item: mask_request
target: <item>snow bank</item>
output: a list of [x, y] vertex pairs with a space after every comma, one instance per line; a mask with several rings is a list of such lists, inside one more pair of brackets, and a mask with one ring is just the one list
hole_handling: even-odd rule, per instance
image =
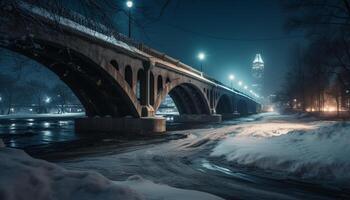
[[118, 182], [109, 180], [98, 173], [68, 170], [56, 165], [45, 161], [32, 158], [23, 151], [15, 149], [5, 148], [0, 148], [0, 199], [5, 200], [21, 199], [32, 200], [47, 200], [52, 199], [61, 200], [77, 200], [81, 199], [88, 200], [127, 200], [150, 199], [154, 200], [167, 199], [199, 199], [203, 200], [216, 199], [221, 199], [212, 195], [200, 192], [173, 188], [169, 186], [157, 184], [137, 176], [130, 177], [127, 181]]
[[322, 122], [324, 123], [295, 124], [297, 123], [270, 123], [240, 126], [237, 130], [238, 134], [232, 134], [219, 143], [213, 150], [210, 156], [223, 156], [229, 161], [235, 164], [286, 173], [291, 176], [304, 179], [311, 179], [317, 181], [329, 181], [350, 184], [350, 131], [349, 133], [350, 123]]

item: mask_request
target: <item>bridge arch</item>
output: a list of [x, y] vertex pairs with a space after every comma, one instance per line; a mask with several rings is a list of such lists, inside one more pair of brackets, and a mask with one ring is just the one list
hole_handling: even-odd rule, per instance
[[[9, 45], [2, 45], [2, 47], [25, 56], [41, 64], [53, 72], [68, 86], [81, 102], [85, 109], [87, 116], [92, 117], [98, 116], [102, 117], [106, 116], [117, 117], [131, 116], [140, 117], [137, 107], [123, 87], [107, 70], [112, 70], [114, 75], [122, 77], [119, 75], [115, 66], [116, 62], [105, 62], [107, 65], [103, 67], [92, 59], [84, 54], [74, 49], [69, 47], [69, 45], [65, 46], [67, 43], [54, 42], [50, 40], [31, 38], [31, 41], [15, 38], [9, 42]], [[17, 40], [22, 40], [20, 45]], [[38, 47], [32, 47], [33, 43]], [[108, 64], [112, 65], [114, 67], [108, 67]]]
[[157, 100], [154, 107], [156, 111], [164, 99], [168, 95], [172, 98], [178, 110], [180, 115], [187, 114], [210, 114], [210, 108], [207, 100], [206, 99], [205, 95], [199, 87], [192, 83], [185, 82], [185, 83], [180, 80], [173, 80], [165, 85], [164, 90], [157, 96]]
[[234, 113], [234, 108], [232, 104], [232, 100], [230, 96], [226, 94], [223, 94], [219, 99], [217, 104], [216, 107], [216, 113], [219, 114], [229, 114]]
[[169, 93], [169, 95], [173, 100], [180, 114], [210, 114], [210, 110], [206, 102], [205, 98], [199, 88], [198, 88], [192, 84], [187, 83], [183, 83], [173, 88]]

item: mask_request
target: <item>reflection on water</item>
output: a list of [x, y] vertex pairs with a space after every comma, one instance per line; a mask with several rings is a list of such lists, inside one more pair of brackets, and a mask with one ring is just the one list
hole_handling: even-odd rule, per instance
[[33, 146], [46, 144], [58, 142], [70, 141], [79, 139], [79, 136], [74, 133], [74, 121], [71, 119], [44, 119], [40, 118], [40, 119], [5, 119], [0, 120], [0, 137], [3, 139], [6, 146], [18, 148], [27, 148]]

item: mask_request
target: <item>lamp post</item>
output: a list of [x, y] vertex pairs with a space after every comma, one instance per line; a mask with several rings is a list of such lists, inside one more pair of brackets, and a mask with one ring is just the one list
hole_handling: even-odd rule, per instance
[[235, 78], [235, 76], [231, 74], [229, 77], [231, 88], [232, 90], [233, 88], [233, 81]]
[[129, 0], [126, 2], [126, 5], [128, 9], [128, 37], [131, 38], [131, 9], [133, 6], [133, 1]]
[[205, 58], [205, 54], [202, 52], [201, 51], [198, 55], [198, 59], [200, 60], [200, 70], [203, 76], [203, 61]]

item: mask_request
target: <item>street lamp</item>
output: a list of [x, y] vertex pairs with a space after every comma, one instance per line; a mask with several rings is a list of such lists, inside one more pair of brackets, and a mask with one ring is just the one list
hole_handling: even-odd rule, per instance
[[50, 97], [46, 97], [45, 99], [45, 103], [50, 103], [51, 99]]
[[204, 53], [202, 52], [201, 51], [198, 55], [198, 59], [200, 60], [200, 70], [203, 74], [203, 61], [205, 58], [206, 57]]
[[248, 88], [249, 87], [245, 85], [244, 88], [245, 89], [247, 90]]
[[233, 81], [235, 78], [235, 76], [231, 74], [229, 77], [231, 86], [231, 89], [233, 89]]
[[129, 0], [126, 2], [126, 5], [128, 9], [128, 37], [131, 38], [131, 9], [133, 6], [133, 1]]
[[240, 86], [242, 86], [243, 82], [241, 81], [239, 81], [238, 84]]

